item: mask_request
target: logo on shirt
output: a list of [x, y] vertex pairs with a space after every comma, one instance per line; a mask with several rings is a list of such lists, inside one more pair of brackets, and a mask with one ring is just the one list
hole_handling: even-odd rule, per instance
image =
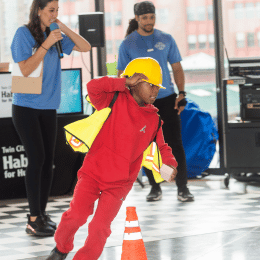
[[146, 125], [139, 131], [145, 133]]
[[159, 42], [157, 43], [156, 43], [155, 47], [160, 50], [163, 50], [166, 46], [163, 42]]

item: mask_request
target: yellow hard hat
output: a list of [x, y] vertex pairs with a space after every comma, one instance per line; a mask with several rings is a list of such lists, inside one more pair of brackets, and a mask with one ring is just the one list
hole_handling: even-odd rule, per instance
[[141, 73], [145, 75], [148, 79], [149, 80], [143, 80], [154, 85], [158, 86], [163, 89], [165, 89], [166, 88], [162, 86], [162, 72], [161, 68], [159, 64], [155, 59], [148, 57], [144, 57], [140, 58], [137, 58], [128, 63], [128, 64], [124, 71], [121, 75], [121, 77], [127, 76], [130, 77], [135, 73]]

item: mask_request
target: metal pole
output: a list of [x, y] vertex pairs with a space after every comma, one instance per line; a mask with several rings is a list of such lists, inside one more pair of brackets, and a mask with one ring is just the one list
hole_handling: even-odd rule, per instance
[[90, 53], [90, 59], [91, 73], [91, 79], [95, 78], [94, 77], [93, 64], [93, 52], [91, 48]]
[[[103, 76], [107, 75], [106, 62], [106, 48], [104, 47], [97, 47], [97, 56], [98, 64], [97, 62], [98, 70], [98, 76]], [[101, 11], [99, 12], [104, 12], [104, 0], [95, 0], [95, 10], [96, 12]], [[105, 31], [105, 28], [104, 29]]]
[[222, 5], [222, 0], [213, 0], [213, 4], [214, 26], [215, 46], [216, 68], [216, 73], [217, 95], [217, 100], [218, 122], [219, 135], [220, 155], [220, 168], [222, 169], [227, 166], [227, 161], [226, 152], [227, 150], [225, 134], [226, 136], [226, 124], [227, 120], [226, 116], [224, 112], [225, 111], [224, 102], [224, 95], [225, 93], [223, 85], [223, 80], [225, 76], [224, 59], [223, 33], [223, 28]]

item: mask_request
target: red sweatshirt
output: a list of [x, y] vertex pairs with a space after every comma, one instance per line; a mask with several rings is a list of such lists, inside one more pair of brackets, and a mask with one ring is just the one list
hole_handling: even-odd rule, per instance
[[[102, 78], [91, 80], [87, 85], [88, 94], [93, 105], [99, 110], [108, 107], [116, 91], [120, 91], [118, 96], [112, 108], [112, 112], [94, 141], [90, 150], [85, 157], [81, 170], [83, 172], [90, 175], [99, 182], [112, 183], [110, 182], [122, 183], [129, 182], [133, 183], [136, 179], [140, 170], [144, 150], [147, 148], [154, 138], [158, 129], [159, 118], [157, 112], [159, 110], [152, 105], [147, 105], [141, 108], [134, 99], [125, 85], [125, 79], [102, 77]], [[160, 127], [156, 140], [161, 153], [163, 164], [170, 165], [177, 167], [177, 163], [172, 153], [171, 148], [165, 143], [162, 131]]]

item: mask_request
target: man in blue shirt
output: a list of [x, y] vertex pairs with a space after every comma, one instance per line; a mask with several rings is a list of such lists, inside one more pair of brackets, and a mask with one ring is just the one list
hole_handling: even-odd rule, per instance
[[[179, 165], [177, 169], [178, 173], [176, 179], [176, 184], [178, 188], [178, 193], [177, 198], [181, 201], [193, 201], [194, 197], [190, 192], [187, 186], [187, 176], [185, 152], [182, 144], [180, 114], [185, 107], [186, 103], [185, 97], [186, 93], [184, 90], [185, 86], [184, 73], [180, 62], [182, 59], [175, 41], [170, 35], [154, 28], [155, 22], [155, 8], [152, 2], [146, 1], [135, 4], [134, 9], [135, 18], [130, 21], [126, 36], [119, 49], [118, 66], [118, 76], [120, 76], [128, 63], [132, 60], [139, 57], [152, 57], [158, 61], [163, 71], [163, 85], [166, 89], [160, 91], [154, 104], [159, 110], [160, 115], [164, 122], [163, 129], [166, 143], [171, 147]], [[152, 172], [148, 169], [144, 168], [150, 184], [152, 187], [150, 192], [147, 197], [147, 201], [153, 201], [160, 200], [162, 196], [162, 192], [159, 184], [155, 182]], [[175, 93], [174, 86], [171, 80], [170, 72], [168, 66], [168, 61], [173, 71], [174, 79], [178, 89], [178, 95]]]

